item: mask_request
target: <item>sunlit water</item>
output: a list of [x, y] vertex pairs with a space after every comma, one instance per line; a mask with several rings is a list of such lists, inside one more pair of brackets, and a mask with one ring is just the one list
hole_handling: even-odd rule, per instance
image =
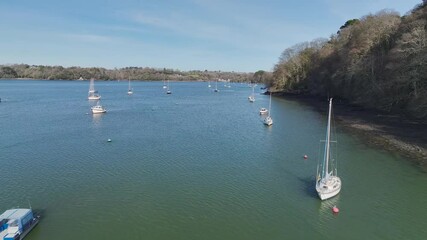
[[[338, 197], [323, 202], [318, 199], [314, 187], [315, 173], [321, 144], [319, 140], [324, 138], [327, 106], [322, 116], [299, 103], [278, 98], [272, 98], [273, 127], [264, 126], [258, 113], [260, 107], [268, 107], [269, 96], [257, 94], [255, 103], [249, 103], [247, 98], [253, 90], [245, 84], [232, 84], [231, 88], [220, 87], [220, 93], [215, 93], [204, 83], [170, 83], [173, 94], [166, 95], [161, 82], [133, 82], [134, 95], [127, 96], [127, 81], [96, 82], [95, 86], [102, 96], [101, 102], [108, 110], [107, 114], [93, 115], [89, 112], [92, 102], [87, 100], [88, 81], [22, 81], [0, 80], [0, 151], [1, 185], [0, 207], [2, 211], [14, 207], [31, 207], [42, 214], [42, 220], [26, 239], [30, 240], [69, 239], [267, 239], [427, 239], [427, 174], [406, 160], [377, 149], [370, 148], [361, 141], [343, 133], [337, 125], [339, 172], [344, 187]], [[340, 214], [334, 216], [330, 210], [333, 205], [340, 206]], [[306, 161], [302, 158], [305, 153], [310, 157]]]

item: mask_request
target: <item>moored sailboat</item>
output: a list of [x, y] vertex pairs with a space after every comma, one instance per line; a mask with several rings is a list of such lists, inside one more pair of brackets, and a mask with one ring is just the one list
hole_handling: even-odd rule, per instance
[[167, 82], [167, 86], [166, 90], [167, 88], [166, 94], [172, 94], [172, 93], [169, 86], [169, 79]]
[[269, 113], [267, 112], [269, 111], [265, 108], [261, 108], [259, 112], [260, 114], [261, 115]]
[[133, 93], [133, 89], [131, 87], [130, 80], [129, 78], [128, 90], [127, 94], [130, 95], [134, 94]]
[[248, 98], [249, 102], [253, 102], [251, 103], [255, 102], [254, 89], [255, 86], [253, 84], [252, 89], [252, 93]]
[[96, 105], [92, 107], [91, 106], [91, 110], [93, 114], [104, 113], [106, 112], [106, 110], [101, 104], [100, 106], [99, 100]]
[[[316, 182], [316, 190], [321, 200], [324, 200], [333, 197], [339, 193], [341, 189], [341, 184], [342, 186], [341, 180], [337, 175], [337, 170], [336, 166], [331, 162], [335, 159], [331, 159], [330, 153], [331, 137], [331, 126], [332, 104], [332, 97], [329, 101], [329, 108], [327, 128], [326, 135], [325, 145], [325, 149], [323, 161], [318, 163]], [[332, 170], [329, 170], [331, 166]]]
[[270, 94], [269, 109], [267, 111], [268, 114], [267, 117], [264, 118], [263, 123], [268, 126], [271, 126], [273, 124], [273, 120], [271, 116], [271, 91]]
[[215, 87], [214, 92], [219, 92], [218, 87], [218, 83], [217, 85], [218, 81], [218, 79], [215, 83]]
[[99, 92], [95, 90], [94, 85], [94, 80], [92, 77], [90, 80], [90, 85], [88, 93], [88, 99], [91, 100], [97, 100], [101, 99], [101, 96], [97, 93]]

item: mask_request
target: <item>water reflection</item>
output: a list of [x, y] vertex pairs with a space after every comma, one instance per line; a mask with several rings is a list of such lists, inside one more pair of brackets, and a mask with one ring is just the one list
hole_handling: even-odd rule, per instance
[[339, 202], [340, 196], [341, 195], [338, 195], [334, 197], [326, 200], [321, 201], [319, 198], [319, 213], [328, 213], [332, 214], [332, 209], [334, 206], [338, 206], [340, 201]]
[[93, 125], [97, 127], [100, 126], [101, 126], [101, 124], [102, 118], [104, 114], [94, 114], [90, 113], [92, 116], [92, 121]]
[[298, 178], [303, 185], [303, 189], [302, 187], [304, 194], [305, 194], [313, 198], [319, 199], [317, 193], [315, 189], [315, 181], [314, 177], [300, 178], [299, 176]]

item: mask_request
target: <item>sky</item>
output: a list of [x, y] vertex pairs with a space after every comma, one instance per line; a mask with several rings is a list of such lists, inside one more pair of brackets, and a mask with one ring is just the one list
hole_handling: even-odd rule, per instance
[[175, 69], [184, 71], [195, 70], [253, 72], [260, 70], [271, 71], [283, 50], [299, 43], [319, 38], [328, 38], [338, 30], [347, 20], [375, 13], [384, 9], [394, 10], [404, 15], [422, 0], [234, 0], [70, 0], [66, 1], [54, 0], [0, 0], [0, 64], [60, 65], [66, 67], [71, 66], [117, 68], [131, 66]]

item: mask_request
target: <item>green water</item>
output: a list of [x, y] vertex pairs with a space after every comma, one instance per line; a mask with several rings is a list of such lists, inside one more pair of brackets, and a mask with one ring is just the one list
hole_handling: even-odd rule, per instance
[[[253, 91], [247, 85], [233, 84], [231, 88], [220, 87], [220, 93], [211, 92], [206, 83], [170, 83], [173, 95], [166, 95], [161, 82], [133, 82], [134, 95], [127, 96], [127, 82], [96, 82], [95, 86], [102, 96], [102, 104], [109, 110], [106, 114], [94, 116], [89, 113], [92, 102], [86, 100], [89, 83], [85, 81], [20, 81], [0, 80], [0, 148], [1, 186], [0, 211], [15, 207], [28, 207], [29, 200], [34, 210], [43, 214], [40, 224], [27, 236], [26, 240], [75, 239], [338, 239], [427, 239], [427, 174], [406, 160], [377, 149], [372, 149], [359, 140], [346, 134], [337, 126], [339, 174], [343, 182], [341, 193], [337, 197], [323, 202], [318, 199], [314, 187], [315, 175], [320, 146], [319, 140], [324, 138], [326, 123], [325, 114], [321, 115], [298, 103], [277, 98], [272, 99], [273, 126], [267, 127], [262, 124], [258, 112], [260, 107], [268, 107], [268, 96], [256, 94], [256, 103], [249, 103], [247, 98]], [[339, 206], [341, 211], [337, 216], [330, 213], [333, 205]], [[308, 161], [301, 158], [305, 153], [309, 156]]]

